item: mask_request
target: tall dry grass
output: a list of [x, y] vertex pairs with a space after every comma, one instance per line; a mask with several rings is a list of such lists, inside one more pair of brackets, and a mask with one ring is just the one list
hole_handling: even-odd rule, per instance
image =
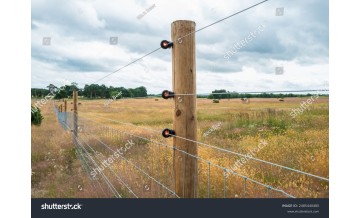
[[[328, 178], [329, 164], [328, 98], [320, 98], [306, 111], [294, 119], [290, 115], [291, 109], [299, 107], [304, 98], [290, 98], [281, 103], [275, 99], [251, 99], [249, 105], [235, 99], [223, 100], [217, 105], [206, 99], [198, 99], [198, 141], [245, 154], [257, 147], [261, 140], [265, 140], [267, 145], [254, 155], [258, 158]], [[173, 188], [173, 151], [171, 146], [160, 146], [157, 142], [172, 146], [172, 139], [163, 139], [159, 134], [140, 128], [121, 124], [104, 118], [127, 122], [159, 131], [166, 127], [172, 127], [173, 106], [172, 101], [148, 99], [127, 99], [112, 102], [109, 107], [104, 107], [105, 100], [83, 100], [79, 106], [80, 123], [85, 128], [79, 135], [84, 146], [99, 164], [114, 153], [103, 146], [101, 141], [116, 149], [122, 147], [129, 140], [133, 140], [135, 145], [124, 154], [126, 160], [119, 158], [111, 165], [111, 169], [105, 169], [104, 173], [114, 184], [119, 193], [124, 197], [133, 197], [128, 188], [135, 192], [138, 197], [173, 197], [170, 192], [143, 173], [146, 173], [171, 189]], [[97, 182], [102, 180], [98, 176], [96, 182], [90, 180], [82, 171], [78, 160], [75, 155], [70, 132], [66, 133], [57, 122], [51, 106], [47, 105], [44, 111], [44, 123], [40, 128], [32, 127], [33, 162], [33, 196], [60, 196], [71, 197], [75, 196], [90, 197], [111, 195], [111, 192], [102, 190]], [[237, 173], [283, 190], [297, 197], [328, 197], [328, 183], [323, 181], [255, 161], [249, 160], [240, 168], [236, 169]], [[209, 185], [209, 167], [207, 161], [198, 161], [198, 197], [208, 197], [210, 189], [210, 197], [224, 197], [224, 171], [210, 165], [210, 188]], [[230, 175], [226, 180], [226, 197], [267, 197], [267, 189], [252, 182], [246, 182], [246, 194], [244, 190], [244, 179]], [[198, 145], [199, 156], [214, 163], [231, 169], [240, 157]], [[48, 161], [46, 155], [49, 151], [54, 156], [57, 164]], [[71, 165], [72, 172], [56, 169], [54, 165], [65, 167]], [[270, 197], [284, 197], [284, 195], [270, 190]], [[220, 122], [220, 127], [206, 135], [203, 134]], [[73, 180], [75, 188], [66, 186], [69, 179]], [[143, 170], [142, 172], [125, 160], [129, 161]], [[78, 184], [82, 184], [82, 191], [76, 190]], [[60, 154], [61, 148], [67, 152]], [[36, 178], [36, 170], [40, 174]], [[117, 172], [115, 176], [111, 171]], [[99, 155], [95, 155], [94, 149]], [[53, 185], [48, 184], [51, 180]]]

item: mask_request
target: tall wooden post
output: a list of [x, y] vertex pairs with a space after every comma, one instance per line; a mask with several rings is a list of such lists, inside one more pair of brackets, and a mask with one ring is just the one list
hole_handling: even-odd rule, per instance
[[[197, 127], [196, 104], [196, 67], [195, 44], [195, 34], [191, 34], [179, 40], [177, 39], [183, 36], [195, 31], [196, 22], [190, 21], [180, 20], [172, 23], [171, 28], [171, 32], [173, 44], [172, 53], [172, 63], [173, 91], [175, 92], [175, 109], [173, 126], [175, 131], [175, 135], [192, 140], [197, 141]], [[197, 176], [197, 160], [189, 155], [174, 149], [174, 161], [173, 165], [174, 169], [175, 191], [180, 197], [188, 198], [192, 198], [196, 197]], [[197, 156], [197, 144], [180, 138], [174, 137], [173, 140], [174, 146], [178, 149]], [[176, 95], [177, 94], [195, 94], [193, 95]]]
[[74, 136], [77, 137], [78, 129], [78, 113], [77, 109], [78, 105], [78, 92], [74, 90], [73, 91], [73, 114], [74, 112], [73, 121], [73, 126]]
[[67, 100], [64, 100], [64, 112], [66, 112], [62, 115], [65, 116], [63, 118], [63, 122], [67, 125], [69, 125], [68, 122], [67, 107]]

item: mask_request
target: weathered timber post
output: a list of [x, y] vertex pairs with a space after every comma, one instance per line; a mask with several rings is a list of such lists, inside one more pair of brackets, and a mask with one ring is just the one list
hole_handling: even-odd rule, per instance
[[73, 114], [74, 112], [73, 121], [73, 126], [74, 136], [77, 137], [78, 129], [78, 113], [77, 109], [78, 105], [78, 92], [74, 90], [73, 91]]
[[[195, 43], [195, 34], [188, 34], [194, 32], [196, 24], [192, 21], [179, 20], [172, 23], [171, 28], [171, 34], [173, 43], [172, 54], [172, 75], [175, 106], [174, 121], [173, 125], [176, 136], [192, 140], [197, 141], [197, 127], [196, 104], [196, 66]], [[197, 159], [189, 155], [177, 150], [178, 149], [197, 156], [197, 144], [174, 136], [173, 143], [176, 148], [174, 151], [174, 161], [173, 165], [174, 169], [175, 191], [178, 196], [185, 198], [192, 198], [196, 197], [197, 175]], [[177, 40], [184, 35], [186, 37]], [[189, 95], [180, 95], [182, 94], [191, 94]]]

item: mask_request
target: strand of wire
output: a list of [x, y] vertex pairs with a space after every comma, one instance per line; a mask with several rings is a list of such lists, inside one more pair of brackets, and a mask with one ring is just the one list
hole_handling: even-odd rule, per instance
[[[115, 130], [131, 136], [148, 141], [156, 144], [159, 145], [171, 148], [185, 154], [202, 161], [210, 163], [214, 166], [220, 169], [224, 170], [240, 177], [246, 178], [253, 182], [263, 186], [266, 187], [268, 187], [268, 185], [264, 184], [252, 179], [247, 177], [243, 175], [238, 174], [235, 172], [225, 167], [215, 164], [212, 163], [208, 160], [207, 160], [195, 155], [193, 155], [175, 147], [176, 146], [170, 146], [170, 145], [155, 141], [141, 136], [139, 136], [129, 133], [128, 132], [119, 130], [112, 127], [109, 127]], [[104, 124], [91, 120], [89, 120], [89, 121], [100, 124], [100, 125], [104, 125]], [[281, 190], [272, 187], [270, 187], [274, 190]], [[286, 193], [289, 196], [294, 197], [290, 195]], [[85, 119], [87, 118], [82, 118]]]
[[[248, 158], [268, 164], [299, 173], [314, 177], [320, 179], [324, 180], [329, 181], [329, 179], [319, 176], [305, 172], [288, 167], [278, 164], [267, 161], [261, 159], [250, 157], [248, 157]], [[221, 148], [201, 142], [192, 140], [175, 135], [171, 135], [175, 137], [176, 137], [195, 143], [209, 147], [225, 152], [233, 154], [244, 157], [246, 156], [247, 157], [246, 155], [229, 150]], [[144, 127], [139, 126], [135, 124], [129, 123], [127, 123], [111, 119], [108, 119], [103, 117], [103, 119], [108, 120], [126, 125], [128, 125], [140, 128], [153, 132], [157, 133], [161, 133], [161, 131], [159, 131], [152, 129]]]
[[[76, 147], [76, 153], [79, 158], [82, 161], [80, 162], [85, 162], [85, 163], [90, 170], [90, 167], [84, 156], [81, 154], [83, 153], [78, 150], [78, 147]], [[101, 187], [101, 183], [96, 179], [95, 181], [97, 182], [104, 195], [105, 196], [106, 196], [105, 192], [102, 186]], [[86, 170], [88, 174], [89, 179], [94, 181], [95, 180], [90, 177], [90, 173], [89, 170]], [[81, 156], [80, 158], [78, 155], [79, 153]], [[67, 124], [65, 125], [68, 127], [70, 127]]]
[[[225, 171], [237, 176], [240, 177], [248, 179], [248, 180], [257, 184], [271, 189], [282, 193], [289, 197], [294, 198], [296, 198], [282, 190], [278, 189], [275, 188], [252, 179], [247, 177], [243, 175], [241, 175], [227, 168], [214, 164], [207, 160], [197, 156], [191, 154], [184, 151], [173, 146], [171, 148], [182, 153], [188, 155], [192, 157], [200, 160], [204, 162], [209, 162], [214, 166], [220, 169], [226, 170]], [[160, 143], [156, 143], [155, 141], [139, 136], [137, 136], [133, 134], [118, 130], [119, 131], [131, 136], [145, 140], [162, 146], [168, 147], [168, 145]], [[171, 147], [170, 145], [169, 147]]]
[[[241, 177], [257, 184], [271, 189], [282, 193], [289, 197], [294, 198], [296, 198], [282, 190], [274, 188], [270, 186], [257, 181], [247, 177], [243, 175], [241, 175], [225, 167], [219, 166], [221, 165], [214, 164], [207, 160], [202, 158], [188, 153], [173, 146], [172, 146], [165, 144], [156, 142], [147, 138], [146, 138], [139, 136], [123, 131], [110, 127], [112, 129], [134, 137], [148, 141], [156, 144], [159, 145], [172, 148], [173, 149], [190, 156], [198, 159], [205, 162], [210, 163], [214, 166], [227, 172], [229, 172], [239, 177]], [[102, 125], [104, 124], [91, 120], [88, 121], [90, 121]], [[83, 118], [81, 119], [85, 119], [87, 118]]]
[[[91, 160], [96, 167], [99, 167], [95, 160], [94, 161], [85, 148], [79, 140], [78, 137], [77, 138], [72, 130], [71, 132], [74, 138], [76, 143], [75, 144], [84, 150], [87, 155], [89, 160], [91, 159]], [[100, 172], [102, 176], [102, 177], [109, 187], [109, 188], [117, 198], [121, 197], [121, 196], [114, 187], [113, 185], [106, 176], [103, 172]], [[66, 123], [67, 127], [70, 127], [67, 125]]]
[[[93, 184], [95, 180], [90, 177], [90, 173], [89, 170], [90, 169], [86, 161], [79, 156], [81, 155], [79, 155], [77, 150], [75, 151], [76, 155], [80, 161], [82, 167], [88, 177], [91, 181], [91, 185], [94, 193], [95, 193], [97, 197], [99, 197], [96, 190], [95, 185]], [[100, 186], [100, 184], [96, 179], [96, 181]], [[87, 169], [85, 165], [87, 165], [88, 168]], [[103, 189], [102, 190], [103, 192]], [[104, 194], [105, 196], [105, 193]]]
[[210, 93], [206, 93], [194, 94], [176, 93], [173, 95], [178, 96], [192, 96], [211, 95], [215, 95], [213, 94], [220, 95], [238, 94], [264, 94], [281, 93], [293, 93], [310, 92], [327, 92], [330, 90], [326, 89], [322, 90], [318, 90], [312, 89], [314, 90], [297, 90], [279, 91], [267, 91], [249, 92], [226, 92], [216, 93], [218, 92]]
[[[144, 171], [139, 167], [135, 164], [126, 158], [121, 155], [119, 156], [121, 157], [127, 162], [141, 172], [149, 178], [151, 179], [168, 191], [178, 198], [180, 197], [174, 192], [174, 191], [170, 189], [150, 175]], [[115, 153], [116, 151], [114, 150], [105, 143], [96, 137], [92, 135], [91, 135], [92, 137], [106, 147], [106, 148]]]
[[214, 22], [199, 29], [189, 33], [177, 39], [180, 44], [182, 42], [180, 41], [184, 38], [201, 31], [214, 25], [221, 22], [226, 20], [234, 16], [244, 12], [255, 7], [264, 3], [268, 1], [269, 0], [265, 0], [263, 1], [246, 8], [241, 10], [226, 17]]
[[189, 139], [182, 137], [176, 135], [170, 134], [172, 136], [178, 138], [195, 143], [221, 151], [228, 153], [229, 153], [243, 157], [244, 157], [260, 162], [265, 163], [270, 165], [275, 166], [288, 170], [302, 174], [312, 177], [322, 180], [329, 181], [329, 179], [324, 177], [319, 176], [309, 173], [295, 169], [278, 164], [267, 161], [260, 159], [252, 157], [247, 156], [243, 154], [229, 150], [221, 148], [215, 146]]
[[[166, 148], [170, 147], [169, 148], [173, 149], [197, 159], [198, 159], [207, 163], [211, 163], [214, 166], [227, 172], [229, 172], [239, 177], [245, 178], [257, 184], [265, 187], [269, 187], [273, 190], [284, 193], [284, 194], [288, 196], [288, 197], [295, 198], [295, 197], [289, 194], [282, 190], [278, 189], [275, 188], [252, 179], [247, 177], [243, 175], [241, 175], [225, 167], [215, 164], [212, 163], [208, 160], [207, 160], [195, 155], [193, 155], [187, 152], [177, 148], [176, 146], [171, 146], [163, 143], [157, 142], [153, 140], [143, 137], [132, 134], [125, 131], [123, 131], [110, 127], [110, 128], [128, 135], [154, 143], [161, 146], [165, 146]], [[89, 121], [96, 123], [97, 123], [101, 125], [105, 125], [104, 124], [91, 120]], [[85, 119], [87, 118], [83, 118], [81, 119]]]
[[[114, 175], [119, 179], [121, 184], [122, 184], [128, 189], [131, 194], [133, 194], [137, 199], [138, 197], [122, 179], [113, 171], [111, 167], [109, 167], [109, 169], [113, 174]], [[95, 153], [97, 152], [90, 146], [88, 145], [90, 144], [86, 143], [89, 148]], [[95, 156], [96, 159], [100, 161], [101, 161], [100, 159]], [[84, 138], [83, 141], [85, 141]]]
[[[116, 197], [120, 197], [121, 199], [121, 196], [116, 190], [106, 176], [102, 173], [101, 175], [105, 182], [108, 186], [111, 191]], [[80, 147], [79, 145], [81, 145], [83, 147], [81, 143], [75, 136], [74, 132], [71, 131], [73, 136], [75, 140], [74, 140], [76, 147], [76, 149]], [[83, 155], [82, 156], [82, 151], [80, 150], [78, 150], [82, 157], [84, 158], [85, 162], [87, 162]], [[92, 159], [93, 163], [98, 167], [97, 163]], [[101, 188], [103, 192], [105, 191], [102, 189], [101, 184], [100, 186]], [[66, 123], [65, 125], [69, 128], [70, 128]], [[89, 156], [88, 152], [87, 155], [87, 156]], [[90, 161], [89, 157], [86, 157], [89, 159]], [[115, 189], [115, 193], [114, 191]], [[85, 150], [86, 152], [86, 149]]]
[[[138, 197], [124, 181], [113, 171], [111, 167], [107, 168], [113, 173], [113, 175], [119, 179], [121, 184], [122, 184], [128, 189], [131, 194], [133, 194], [137, 199]], [[88, 144], [90, 143], [86, 143], [84, 139], [83, 140], [90, 149], [95, 153], [97, 152]], [[101, 160], [95, 156], [95, 158], [101, 162]]]
[[152, 51], [133, 61], [114, 71], [99, 79], [92, 83], [93, 84], [94, 84], [106, 78], [115, 73], [120, 71], [125, 68], [135, 63], [152, 54], [161, 49], [161, 47], [160, 47], [156, 49], [155, 49]]
[[[153, 180], [157, 183], [162, 186], [170, 192], [177, 197], [179, 197], [176, 193], [171, 190], [164, 185], [160, 182], [155, 179], [145, 172], [140, 168], [127, 159], [121, 155], [119, 156], [123, 158], [123, 159], [132, 165], [147, 176]], [[85, 134], [89, 135], [94, 138], [102, 144], [108, 149], [112, 151], [112, 152], [116, 152], [105, 143], [100, 140], [96, 137], [92, 135], [85, 133]], [[143, 139], [148, 141], [149, 139], [141, 137], [131, 134], [130, 134], [131, 136]], [[85, 118], [80, 118], [83, 119], [88, 120], [92, 122], [97, 123], [104, 126], [104, 125], [95, 121]], [[109, 127], [109, 128], [114, 130], [118, 131], [120, 130], [114, 129], [116, 128]]]
[[[100, 188], [104, 195], [105, 196], [106, 196], [105, 192], [100, 183], [98, 180], [95, 180], [90, 177], [90, 173], [89, 171], [90, 167], [84, 156], [83, 156], [81, 152], [78, 151], [78, 147], [76, 147], [76, 155], [80, 160], [81, 164], [83, 168], [88, 174], [89, 179], [93, 181], [96, 181], [98, 184]], [[88, 168], [89, 169], [85, 169], [84, 164], [83, 166], [83, 162], [85, 163]]]
[[[114, 186], [103, 172], [99, 172], [103, 175], [103, 177], [106, 181], [106, 182], [109, 186], [109, 187], [117, 198], [122, 198], [122, 197], [118, 192]], [[87, 155], [88, 159], [92, 161], [97, 167], [99, 167], [95, 160], [94, 160], [83, 145], [81, 144], [79, 138], [81, 137], [75, 137], [75, 140], [79, 143], [80, 147], [84, 150]], [[85, 144], [87, 143], [83, 140], [83, 141]]]
[[[236, 15], [246, 11], [259, 5], [264, 3], [268, 1], [269, 0], [265, 0], [263, 1], [258, 3], [242, 10], [235, 13], [219, 20], [215, 22], [201, 28], [195, 31], [185, 35], [179, 38], [178, 41], [190, 35], [203, 30], [209, 27], [221, 22], [230, 18]], [[103, 77], [99, 79], [92, 83], [94, 84], [102, 80], [119, 71], [131, 65], [144, 58], [161, 49], [161, 47], [160, 47], [156, 49], [135, 60], [114, 71]]]
[[[178, 37], [178, 41], [190, 35], [203, 30], [209, 27], [228, 19], [232, 17], [248, 10], [255, 7], [268, 1], [269, 0], [265, 0], [261, 2], [260, 2], [242, 10], [228, 16], [210, 24], [203, 27], [197, 30], [187, 34], [179, 38]], [[114, 71], [99, 79], [92, 83], [93, 84], [94, 84], [98, 82], [123, 69], [137, 62], [161, 49], [161, 47], [159, 47], [137, 59], [133, 61]]]
[[[78, 158], [80, 161], [82, 167], [85, 172], [89, 178], [92, 182], [91, 183], [93, 188], [96, 189], [94, 185], [93, 184], [94, 181], [96, 181], [101, 190], [104, 195], [105, 196], [106, 196], [105, 192], [100, 182], [96, 179], [96, 180], [90, 177], [90, 171], [89, 171], [91, 167], [89, 165], [85, 158], [82, 154], [83, 153], [78, 150], [78, 147], [74, 147], [76, 148], [76, 152], [75, 153]], [[63, 120], [63, 123], [65, 127], [69, 130], [70, 130], [70, 127], [68, 126], [66, 121], [68, 120]], [[54, 103], [54, 109], [58, 117], [60, 112], [59, 112], [57, 107], [56, 107]], [[96, 191], [95, 194], [99, 197]]]

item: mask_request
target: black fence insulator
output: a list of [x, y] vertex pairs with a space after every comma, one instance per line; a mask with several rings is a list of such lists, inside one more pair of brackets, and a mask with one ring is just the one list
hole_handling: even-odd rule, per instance
[[174, 97], [175, 93], [167, 90], [164, 90], [162, 93], [162, 97], [165, 99], [172, 98]]
[[161, 48], [166, 49], [173, 47], [173, 43], [166, 40], [162, 40], [160, 44], [161, 46]]
[[175, 135], [175, 131], [167, 128], [162, 131], [162, 136], [166, 138], [171, 137], [173, 135]]

